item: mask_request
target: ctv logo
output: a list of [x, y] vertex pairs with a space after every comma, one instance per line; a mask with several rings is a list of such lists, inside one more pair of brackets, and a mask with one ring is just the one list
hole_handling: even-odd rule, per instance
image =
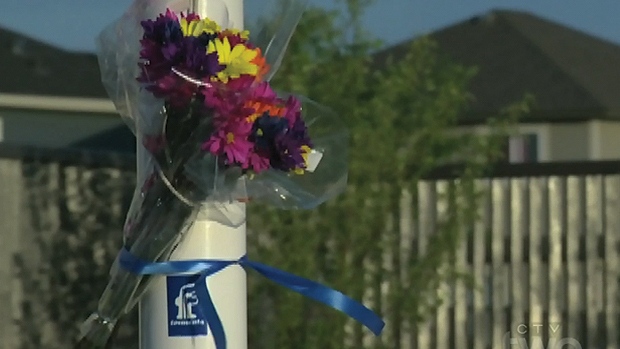
[[[583, 349], [579, 341], [573, 338], [558, 338], [561, 334], [561, 325], [554, 323], [548, 325], [548, 339], [547, 344], [543, 343], [543, 339], [544, 325], [534, 323], [529, 325], [525, 324], [519, 324], [516, 328], [514, 333], [506, 332], [503, 338], [503, 344], [502, 349]], [[526, 337], [530, 337], [529, 344]]]

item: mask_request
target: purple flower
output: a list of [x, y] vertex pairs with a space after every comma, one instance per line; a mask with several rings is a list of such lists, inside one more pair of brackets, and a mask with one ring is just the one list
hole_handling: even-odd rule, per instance
[[141, 22], [141, 25], [144, 30], [144, 35], [143, 39], [155, 42], [161, 45], [165, 45], [181, 41], [183, 37], [183, 33], [177, 17], [173, 12], [168, 9], [166, 13], [158, 16], [154, 21], [149, 19]]
[[139, 64], [142, 69], [140, 77], [138, 79], [139, 82], [147, 83], [151, 83], [169, 74], [173, 66], [179, 62], [177, 57], [180, 50], [180, 42], [177, 44], [169, 44], [165, 46], [150, 40], [144, 39], [141, 40], [142, 48], [140, 52], [140, 56], [144, 61]]
[[289, 137], [293, 139], [298, 143], [300, 147], [305, 145], [313, 149], [313, 146], [309, 136], [307, 127], [304, 121], [300, 116], [294, 122], [288, 133]]
[[208, 34], [197, 37], [184, 37], [178, 19], [172, 12], [168, 11], [165, 15], [160, 15], [155, 21], [149, 20], [141, 22], [144, 32], [140, 57], [144, 60], [140, 64], [142, 71], [137, 81], [146, 84], [146, 89], [159, 98], [165, 98], [173, 105], [181, 106], [187, 104], [198, 90], [203, 82], [221, 71], [224, 67], [220, 65], [217, 53], [207, 54], [205, 45], [216, 36]]
[[172, 67], [179, 64], [181, 60], [181, 54], [184, 37], [179, 23], [175, 16], [168, 11], [165, 15], [160, 15], [155, 21], [151, 20], [146, 20], [141, 23], [144, 30], [143, 38], [140, 42], [142, 46], [140, 53], [140, 58], [144, 60], [140, 64], [142, 71], [138, 81], [149, 84], [156, 84], [157, 80], [161, 79], [170, 74]]
[[294, 124], [287, 133], [283, 135], [276, 140], [277, 147], [281, 155], [282, 169], [292, 170], [299, 168], [305, 168], [306, 164], [302, 154], [302, 147], [305, 146], [312, 148], [312, 146], [306, 125], [301, 118], [298, 118]]
[[215, 53], [206, 54], [206, 46], [204, 45], [199, 37], [187, 37], [182, 41], [181, 50], [181, 55], [184, 59], [179, 66], [175, 68], [187, 74], [194, 79], [201, 80], [206, 77], [213, 76], [225, 68], [219, 64], [218, 54], [214, 52]]

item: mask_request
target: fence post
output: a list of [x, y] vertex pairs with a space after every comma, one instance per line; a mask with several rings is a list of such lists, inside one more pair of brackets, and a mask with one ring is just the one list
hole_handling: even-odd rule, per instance
[[618, 288], [617, 280], [619, 259], [618, 258], [618, 233], [620, 230], [620, 218], [618, 214], [620, 211], [620, 176], [614, 175], [604, 179], [605, 213], [604, 250], [605, 280], [605, 316], [607, 349], [618, 348], [618, 306], [617, 302]]
[[20, 160], [6, 159], [0, 159], [0, 178], [11, 185], [3, 185], [0, 189], [0, 222], [2, 222], [2, 243], [0, 243], [0, 297], [4, 301], [0, 303], [0, 348], [18, 348], [20, 339], [15, 323], [16, 319], [19, 315], [21, 296], [15, 289], [16, 284], [13, 257], [19, 248], [19, 237], [22, 232], [21, 227], [21, 217], [22, 193], [24, 189], [22, 182], [22, 169]]

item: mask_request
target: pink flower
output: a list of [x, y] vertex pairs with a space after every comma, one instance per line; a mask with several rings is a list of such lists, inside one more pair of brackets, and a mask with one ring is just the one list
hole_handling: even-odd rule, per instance
[[159, 79], [152, 85], [146, 87], [146, 89], [152, 92], [157, 98], [167, 98], [171, 105], [178, 107], [183, 107], [189, 103], [197, 89], [198, 89], [196, 85], [181, 78], [176, 75], [170, 74]]
[[206, 107], [213, 110], [222, 115], [229, 115], [235, 113], [236, 109], [243, 105], [244, 96], [224, 86], [216, 86], [205, 88], [200, 91], [204, 98], [204, 102]]
[[255, 82], [255, 77], [250, 75], [242, 75], [238, 78], [230, 79], [226, 85], [225, 88], [232, 92], [243, 93], [250, 90]]
[[200, 16], [195, 13], [188, 13], [186, 16], [182, 14], [182, 17], [187, 18], [185, 19], [189, 22], [196, 20], [200, 20]]
[[247, 158], [247, 162], [243, 164], [243, 169], [252, 169], [255, 173], [259, 173], [269, 169], [270, 167], [270, 160], [268, 154], [263, 154], [258, 153], [255, 148], [253, 151], [252, 150]]
[[301, 102], [296, 97], [290, 96], [287, 100], [285, 106], [286, 111], [284, 116], [289, 122], [289, 126], [292, 127], [301, 116]]
[[160, 135], [146, 135], [144, 138], [143, 144], [146, 149], [152, 154], [155, 154], [165, 147], [166, 141], [162, 134], [158, 134]]
[[249, 154], [253, 147], [253, 143], [247, 139], [252, 129], [252, 125], [244, 121], [239, 122], [231, 122], [218, 129], [202, 146], [202, 150], [207, 151], [216, 156], [224, 156], [226, 165], [238, 164], [241, 165], [247, 162]]
[[178, 20], [178, 18], [176, 14], [169, 8], [167, 8], [165, 15], [165, 17], [170, 19], [177, 20]]
[[263, 82], [261, 83], [260, 83], [252, 90], [251, 99], [260, 100], [269, 100], [271, 101], [277, 99], [277, 95], [273, 90], [268, 82]]
[[125, 238], [130, 238], [131, 236], [132, 231], [134, 227], [134, 223], [132, 218], [128, 219], [123, 229], [123, 231]]
[[154, 186], [157, 176], [155, 173], [153, 173], [146, 179], [141, 188], [141, 193], [144, 194], [148, 191]]

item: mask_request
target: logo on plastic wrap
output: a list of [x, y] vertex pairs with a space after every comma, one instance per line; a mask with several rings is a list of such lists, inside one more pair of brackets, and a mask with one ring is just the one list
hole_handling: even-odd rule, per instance
[[196, 276], [188, 276], [182, 275], [180, 276], [167, 276], [167, 283], [168, 321], [168, 337], [190, 337], [203, 336], [207, 335], [207, 321], [198, 309], [202, 301], [197, 291], [195, 282]]

